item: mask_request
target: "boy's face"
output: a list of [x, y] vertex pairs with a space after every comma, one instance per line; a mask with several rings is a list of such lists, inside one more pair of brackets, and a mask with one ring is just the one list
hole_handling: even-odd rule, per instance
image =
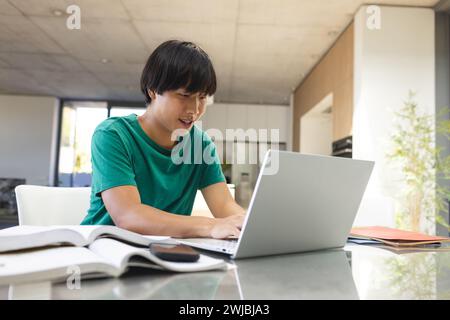
[[161, 95], [157, 94], [149, 94], [152, 98], [151, 107], [153, 109], [153, 113], [164, 127], [170, 132], [172, 132], [177, 129], [185, 129], [190, 130], [195, 122], [199, 120], [204, 113], [206, 109], [207, 96], [202, 93], [188, 93], [185, 89], [181, 88], [176, 90], [163, 92]]

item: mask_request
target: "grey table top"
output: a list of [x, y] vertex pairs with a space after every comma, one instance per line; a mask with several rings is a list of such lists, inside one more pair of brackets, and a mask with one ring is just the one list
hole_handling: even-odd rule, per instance
[[400, 254], [374, 247], [349, 244], [342, 249], [239, 260], [233, 262], [236, 267], [226, 271], [215, 271], [187, 274], [176, 274], [157, 271], [141, 270], [133, 270], [119, 278], [83, 280], [79, 289], [69, 289], [66, 283], [40, 283], [0, 287], [0, 299], [7, 299], [163, 299], [350, 299], [450, 299], [450, 251], [404, 252]]

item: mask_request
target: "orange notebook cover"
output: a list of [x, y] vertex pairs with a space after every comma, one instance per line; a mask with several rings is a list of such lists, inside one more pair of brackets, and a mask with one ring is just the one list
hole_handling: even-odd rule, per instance
[[407, 231], [385, 227], [375, 226], [370, 227], [360, 227], [351, 229], [350, 236], [363, 239], [370, 239], [377, 240], [384, 243], [395, 246], [412, 246], [428, 244], [434, 243], [449, 242], [450, 238], [444, 237], [431, 236], [415, 232]]

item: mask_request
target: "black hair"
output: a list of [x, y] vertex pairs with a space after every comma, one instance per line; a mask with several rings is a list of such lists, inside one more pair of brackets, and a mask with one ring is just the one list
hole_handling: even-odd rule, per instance
[[145, 97], [146, 104], [151, 103], [151, 98], [148, 93], [149, 89], [159, 94], [172, 90], [183, 88], [190, 93], [195, 93], [199, 92], [210, 96], [214, 94], [216, 90], [216, 75], [211, 61], [206, 52], [197, 45], [191, 42], [175, 40], [169, 40], [159, 45], [153, 52], [148, 59], [141, 76], [141, 90]]

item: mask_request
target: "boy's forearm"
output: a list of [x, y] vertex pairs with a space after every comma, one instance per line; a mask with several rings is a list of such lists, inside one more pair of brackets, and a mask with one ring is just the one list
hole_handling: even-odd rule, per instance
[[231, 201], [226, 202], [221, 209], [221, 212], [215, 213], [216, 214], [213, 213], [215, 217], [219, 217], [223, 218], [238, 214], [242, 215], [246, 215], [246, 210], [243, 208], [238, 204], [237, 204], [235, 200], [231, 200]]
[[118, 226], [125, 229], [142, 234], [149, 235], [157, 235], [183, 238], [196, 237], [210, 237], [210, 233], [213, 223], [213, 219], [205, 217], [198, 217], [186, 216], [169, 213], [147, 205], [141, 204], [131, 208], [125, 213]]

